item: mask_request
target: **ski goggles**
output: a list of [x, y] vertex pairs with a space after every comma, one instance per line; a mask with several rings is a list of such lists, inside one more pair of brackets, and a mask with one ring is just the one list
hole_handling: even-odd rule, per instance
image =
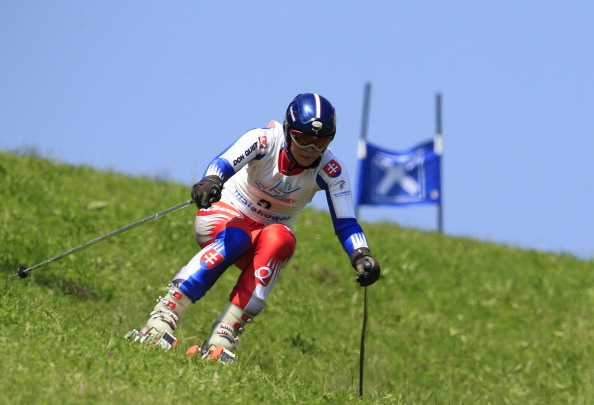
[[290, 129], [289, 133], [294, 143], [298, 148], [305, 149], [310, 147], [320, 152], [325, 150], [329, 145], [333, 139], [333, 136], [322, 137], [318, 137], [304, 133], [300, 131], [294, 129]]

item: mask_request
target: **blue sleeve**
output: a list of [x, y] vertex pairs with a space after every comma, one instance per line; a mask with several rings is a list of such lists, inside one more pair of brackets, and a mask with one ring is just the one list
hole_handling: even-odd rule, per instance
[[325, 192], [332, 221], [335, 232], [345, 252], [350, 256], [355, 249], [362, 247], [368, 247], [365, 235], [361, 227], [357, 221], [351, 208], [353, 204], [345, 204], [337, 198], [352, 198], [344, 193], [344, 189], [339, 193], [334, 192], [326, 181], [318, 174], [317, 179], [318, 186], [326, 191]]
[[224, 182], [236, 173], [227, 160], [218, 157], [213, 159], [210, 163], [205, 171], [203, 176], [216, 175], [220, 177]]

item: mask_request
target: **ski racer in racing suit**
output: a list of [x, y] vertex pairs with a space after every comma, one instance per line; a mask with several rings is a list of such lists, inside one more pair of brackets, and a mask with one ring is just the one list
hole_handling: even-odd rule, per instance
[[342, 163], [328, 148], [336, 133], [336, 121], [335, 110], [328, 100], [318, 94], [307, 93], [298, 95], [287, 108], [284, 125], [273, 120], [267, 127], [248, 131], [210, 162], [201, 181], [192, 186], [192, 199], [199, 208], [194, 225], [196, 239], [202, 249], [174, 277], [164, 298], [160, 297], [146, 325], [139, 331], [133, 330], [126, 336], [142, 342], [160, 346], [166, 350], [178, 343], [172, 335], [181, 317], [190, 306], [203, 297], [227, 268], [234, 264], [241, 270], [238, 281], [231, 293], [228, 305], [214, 323], [212, 334], [200, 348], [203, 358], [223, 351], [233, 356], [239, 335], [244, 332], [244, 326], [262, 311], [283, 267], [294, 253], [296, 241], [291, 228], [299, 213], [312, 199], [315, 193], [321, 190], [325, 190], [335, 232], [357, 273], [357, 280], [362, 287], [373, 284], [380, 277], [380, 264], [372, 257], [363, 231], [355, 218], [349, 178]]

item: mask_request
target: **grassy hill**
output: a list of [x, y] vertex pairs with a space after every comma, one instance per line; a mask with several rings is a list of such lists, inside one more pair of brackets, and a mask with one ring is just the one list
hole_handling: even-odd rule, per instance
[[368, 289], [369, 315], [365, 369], [365, 396], [359, 400], [359, 347], [363, 309], [363, 291], [354, 281], [354, 272], [334, 235], [327, 213], [304, 210], [295, 228], [298, 240], [296, 255], [284, 270], [264, 310], [240, 339], [237, 361], [229, 367], [185, 356], [185, 349], [204, 340], [212, 322], [224, 307], [239, 270], [231, 267], [206, 296], [189, 310], [176, 334], [181, 343], [171, 352], [161, 352], [122, 339], [127, 330], [140, 327], [173, 274], [197, 252], [192, 226], [195, 208], [188, 208], [124, 233], [31, 272], [29, 279], [10, 277], [20, 265], [34, 265], [82, 243], [189, 199], [187, 186], [146, 178], [133, 178], [80, 166], [70, 166], [29, 155], [0, 152], [0, 287], [0, 355], [3, 370], [0, 380], [0, 404], [35, 404], [188, 403], [201, 404], [594, 404], [594, 264], [565, 255], [556, 255], [401, 228], [389, 223], [363, 224], [374, 252], [382, 264], [383, 279]]

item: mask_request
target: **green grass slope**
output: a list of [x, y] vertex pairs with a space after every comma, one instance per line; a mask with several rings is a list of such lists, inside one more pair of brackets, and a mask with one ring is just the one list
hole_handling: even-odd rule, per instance
[[27, 280], [9, 276], [21, 265], [31, 266], [106, 233], [189, 199], [187, 186], [146, 178], [132, 178], [113, 173], [62, 164], [32, 156], [0, 152], [0, 295], [0, 356], [1, 360], [0, 404], [37, 404], [186, 403], [199, 404], [594, 404], [594, 262], [580, 261], [568, 255], [555, 255], [406, 229], [389, 224], [363, 224], [374, 253], [382, 263], [383, 279], [368, 289], [369, 315], [365, 369], [365, 396], [359, 400], [359, 347], [363, 309], [363, 291], [354, 281], [354, 272], [334, 235], [328, 214], [306, 209], [295, 227], [298, 240], [296, 255], [282, 273], [263, 313], [249, 326], [239, 343], [237, 361], [229, 367], [185, 356], [185, 349], [204, 340], [212, 322], [224, 307], [239, 270], [231, 267], [205, 297], [191, 308], [176, 332], [180, 345], [167, 353], [123, 340], [125, 332], [142, 325], [173, 274], [197, 252], [192, 226], [195, 209], [190, 207], [114, 237], [31, 272]]

